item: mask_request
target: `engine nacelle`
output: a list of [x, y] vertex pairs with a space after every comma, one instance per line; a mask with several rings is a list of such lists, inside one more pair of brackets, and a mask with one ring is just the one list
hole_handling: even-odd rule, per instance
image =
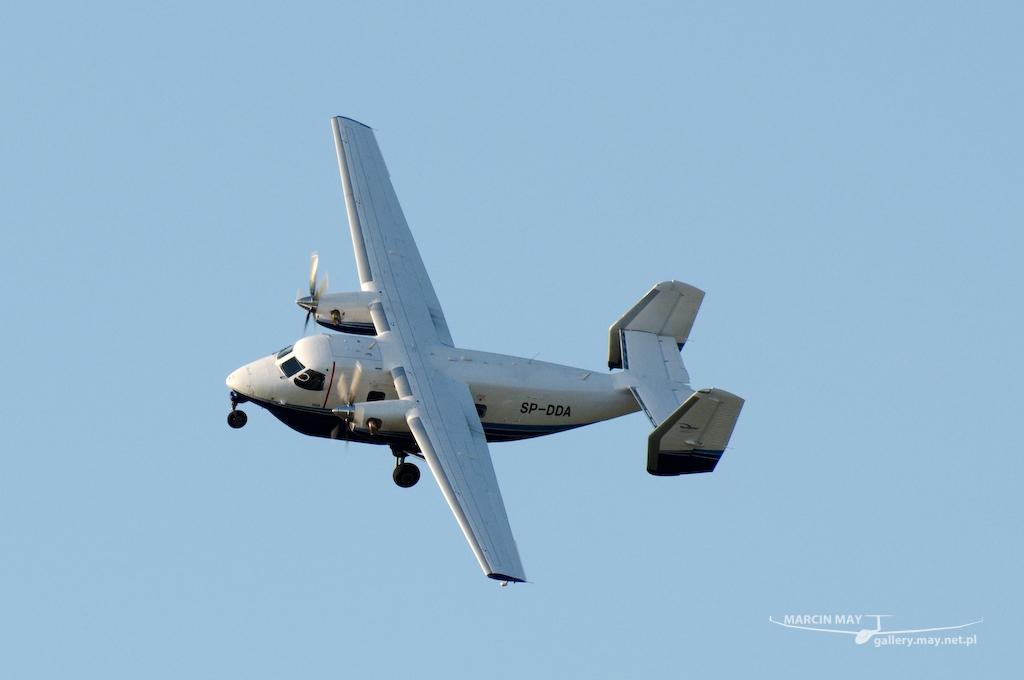
[[321, 326], [342, 332], [366, 335], [376, 335], [369, 309], [369, 305], [380, 298], [376, 293], [358, 291], [358, 292], [325, 293], [321, 295], [317, 301], [314, 314], [316, 322]]
[[368, 431], [371, 435], [375, 435], [379, 432], [395, 433], [396, 432], [407, 433], [411, 431], [407, 419], [407, 413], [416, 403], [410, 399], [394, 399], [369, 402], [362, 402], [351, 405], [334, 408], [332, 412], [340, 418], [347, 421], [353, 430]]

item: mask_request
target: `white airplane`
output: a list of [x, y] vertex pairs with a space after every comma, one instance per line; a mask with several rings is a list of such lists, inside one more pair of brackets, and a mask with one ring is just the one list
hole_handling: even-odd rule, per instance
[[744, 400], [719, 389], [692, 390], [680, 354], [705, 293], [675, 280], [659, 283], [609, 329], [609, 369], [622, 369], [606, 374], [517, 357], [457, 348], [397, 199], [372, 129], [349, 118], [335, 117], [332, 123], [360, 285], [357, 292], [329, 293], [317, 281], [317, 255], [313, 254], [309, 296], [296, 301], [319, 325], [341, 333], [304, 337], [282, 350], [234, 371], [227, 379], [232, 409], [227, 422], [236, 429], [245, 425], [247, 417], [236, 405], [247, 401], [260, 405], [293, 429], [308, 435], [389, 446], [397, 463], [392, 477], [401, 488], [415, 485], [421, 473], [408, 457], [425, 459], [487, 577], [507, 583], [527, 580], [502, 501], [487, 442], [517, 440], [559, 432], [642, 410], [655, 428], [648, 441], [647, 469], [651, 474], [666, 476], [712, 471], [727, 445]]

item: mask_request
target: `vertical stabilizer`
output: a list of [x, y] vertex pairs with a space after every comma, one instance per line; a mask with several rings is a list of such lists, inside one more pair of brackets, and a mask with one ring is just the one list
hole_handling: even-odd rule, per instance
[[713, 471], [728, 443], [745, 400], [723, 390], [709, 389], [695, 392], [668, 418], [649, 435], [647, 469], [649, 473], [660, 476], [707, 472]]
[[626, 330], [637, 331], [674, 339], [678, 350], [682, 349], [687, 339], [704, 296], [704, 292], [690, 285], [676, 281], [666, 281], [656, 285], [609, 329], [609, 369], [623, 368], [620, 338], [620, 332]]

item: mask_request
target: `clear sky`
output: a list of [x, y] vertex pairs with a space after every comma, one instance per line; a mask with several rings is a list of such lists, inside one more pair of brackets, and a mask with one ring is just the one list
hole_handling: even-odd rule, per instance
[[[1022, 256], [1024, 252], [1024, 10], [1020, 3], [516, 3], [52, 3], [11, 1], [0, 6], [0, 370], [0, 676], [12, 678], [679, 677], [1006, 677], [1024, 667], [1022, 610]], [[292, 303], [317, 249], [334, 291], [357, 288], [329, 118], [340, 113], [373, 126], [457, 344], [600, 370], [606, 365], [607, 327], [659, 280], [680, 279], [708, 293], [683, 356], [695, 387], [722, 387], [747, 399], [730, 447], [714, 474], [660, 479], [645, 473], [646, 421], [641, 414], [534, 441], [492, 445], [492, 455], [530, 584], [501, 588], [483, 575], [432, 478], [406, 491], [393, 485], [388, 449], [304, 438], [253, 406], [246, 429], [228, 429], [227, 373], [300, 337], [304, 312]], [[956, 625], [983, 618], [973, 647], [915, 648], [856, 646], [849, 636], [786, 630], [767, 620], [793, 614], [891, 614], [887, 629]]]

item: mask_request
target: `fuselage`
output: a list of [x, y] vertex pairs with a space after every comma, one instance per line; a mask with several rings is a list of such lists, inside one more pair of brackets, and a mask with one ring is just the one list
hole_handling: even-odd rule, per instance
[[[387, 419], [375, 435], [365, 428], [338, 418], [334, 410], [346, 406], [399, 399], [391, 373], [384, 364], [373, 337], [344, 334], [323, 334], [303, 338], [290, 347], [245, 366], [232, 373], [225, 382], [240, 401], [251, 401], [269, 410], [273, 415], [297, 431], [314, 436], [384, 444], [415, 451], [415, 444], [403, 418]], [[437, 345], [425, 349], [424, 356], [448, 376], [469, 386], [487, 441], [509, 441], [545, 435], [624, 415], [640, 409], [630, 391], [628, 371], [608, 374], [511, 356]]]

